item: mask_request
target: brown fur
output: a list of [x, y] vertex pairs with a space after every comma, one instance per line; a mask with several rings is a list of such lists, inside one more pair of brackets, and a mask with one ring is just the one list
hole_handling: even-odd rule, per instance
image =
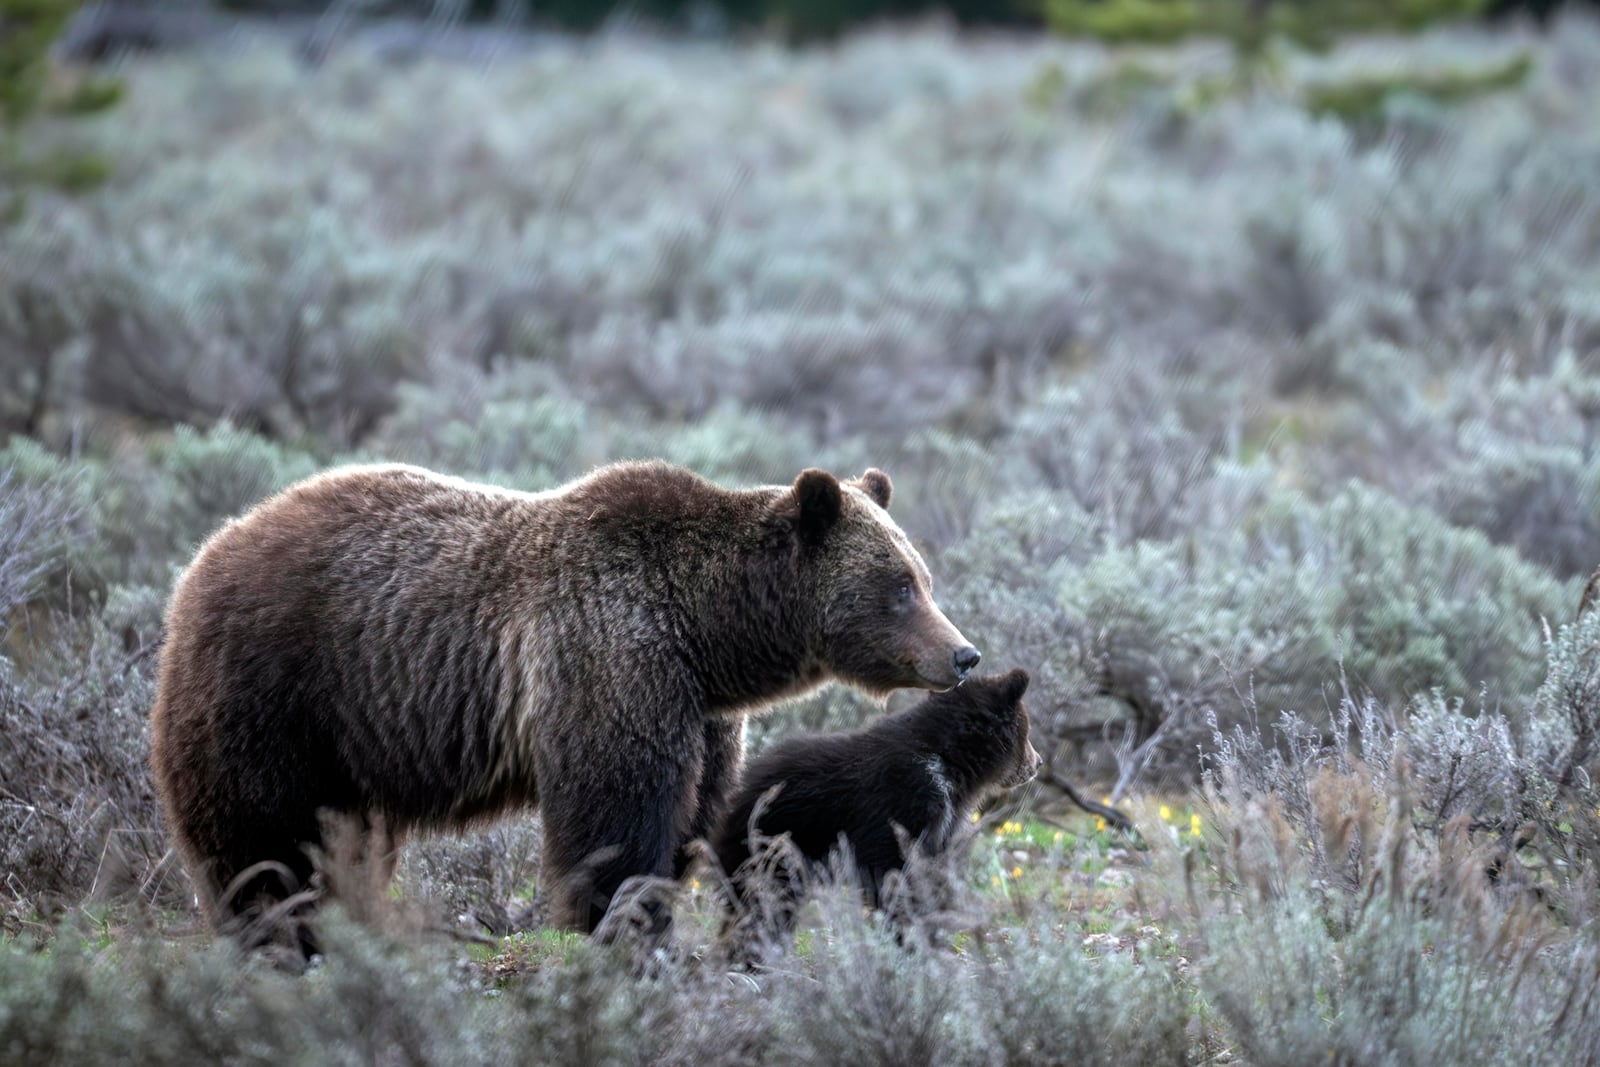
[[[460, 826], [514, 807], [539, 805], [545, 826], [544, 877], [561, 923], [592, 930], [626, 877], [681, 873], [685, 844], [711, 827], [742, 760], [745, 714], [836, 677], [877, 693], [904, 686], [949, 688], [976, 662], [976, 652], [933, 604], [926, 567], [885, 512], [891, 484], [876, 470], [851, 483], [808, 469], [791, 486], [729, 491], [662, 463], [616, 464], [547, 494], [515, 493], [399, 466], [337, 469], [292, 487], [224, 527], [202, 547], [172, 596], [153, 723], [152, 763], [170, 826], [214, 923], [235, 927], [303, 885], [312, 871], [303, 846], [320, 842], [319, 811], [381, 822], [397, 843], [410, 830]], [[230, 881], [262, 860], [282, 866], [253, 878], [224, 900]]]

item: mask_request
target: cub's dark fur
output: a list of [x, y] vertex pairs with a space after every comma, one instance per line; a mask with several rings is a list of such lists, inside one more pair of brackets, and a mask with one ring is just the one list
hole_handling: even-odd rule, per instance
[[[1028, 715], [1022, 699], [1030, 678], [1019, 668], [1001, 676], [973, 678], [952, 690], [930, 696], [912, 707], [855, 732], [787, 737], [749, 765], [712, 845], [745, 906], [755, 906], [758, 896], [775, 888], [750, 867], [752, 830], [757, 840], [787, 836], [794, 851], [813, 867], [825, 864], [842, 839], [847, 843], [864, 892], [873, 906], [880, 906], [884, 878], [907, 862], [896, 828], [926, 856], [940, 852], [977, 802], [992, 789], [1021, 785], [1035, 776], [1042, 761], [1028, 738]], [[779, 870], [779, 881], [799, 881], [805, 872]], [[793, 885], [778, 887], [779, 896], [793, 892]]]

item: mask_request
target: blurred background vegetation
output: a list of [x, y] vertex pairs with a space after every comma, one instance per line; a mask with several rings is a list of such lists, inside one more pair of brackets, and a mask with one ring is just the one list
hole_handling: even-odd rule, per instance
[[[1256, 21], [1270, 22], [1274, 28], [1295, 27], [1295, 36], [1328, 41], [1345, 32], [1419, 27], [1441, 18], [1525, 12], [1544, 17], [1560, 6], [1560, 0], [1358, 0], [943, 0], [580, 0], [356, 0], [352, 6], [369, 14], [446, 15], [463, 19], [529, 21], [576, 30], [591, 30], [617, 15], [693, 25], [755, 26], [808, 35], [833, 35], [867, 23], [935, 14], [971, 27], [1000, 26], [1084, 30], [1104, 39], [1172, 41], [1202, 30], [1230, 29]], [[329, 6], [325, 0], [217, 0], [217, 6], [229, 10], [270, 14], [322, 12]]]
[[[415, 1062], [492, 1062], [507, 1049], [562, 1058], [583, 1035], [556, 1006], [578, 996], [611, 1028], [589, 1061], [697, 1059], [718, 1040], [734, 1062], [872, 1059], [909, 1017], [940, 1062], [1162, 1062], [1418, 1062], [1583, 1062], [1600, 1054], [1594, 902], [1600, 883], [1600, 612], [1575, 614], [1600, 546], [1600, 21], [1589, 4], [1054, 0], [1038, 5], [814, 3], [155, 3], [0, 0], [0, 791], [0, 1008], [0, 1049], [87, 1062], [202, 1039], [221, 1061], [370, 1046]], [[843, 912], [793, 974], [751, 993], [687, 971], [640, 985], [559, 942], [499, 942], [493, 966], [540, 976], [507, 989], [517, 1013], [486, 1008], [483, 968], [450, 968], [416, 945], [347, 939], [325, 985], [234, 987], [226, 947], [168, 955], [192, 905], [150, 793], [145, 730], [165, 597], [194, 548], [222, 519], [336, 461], [394, 459], [534, 490], [631, 456], [664, 456], [724, 482], [787, 481], [805, 465], [892, 473], [897, 518], [925, 550], [942, 604], [995, 667], [1031, 669], [1030, 710], [1052, 775], [1093, 783], [1141, 816], [1149, 853], [1065, 816], [1047, 786], [1018, 798], [976, 848], [971, 955], [905, 955]], [[410, 849], [400, 886], [440, 921], [497, 937], [535, 922], [537, 820]], [[750, 740], [860, 723], [875, 707], [832, 688], [759, 722]], [[165, 986], [118, 978], [124, 967], [168, 973]]]

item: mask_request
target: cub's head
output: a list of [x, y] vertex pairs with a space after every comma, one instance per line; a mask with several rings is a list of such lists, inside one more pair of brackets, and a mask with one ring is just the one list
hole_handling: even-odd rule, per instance
[[994, 786], [1012, 788], [1030, 782], [1038, 773], [1043, 761], [1029, 739], [1029, 715], [1022, 698], [1031, 680], [1028, 672], [1019, 668], [999, 676], [971, 680], [965, 688], [972, 688], [975, 705], [988, 722], [988, 742], [981, 748], [991, 755], [990, 771]]
[[871, 692], [885, 693], [897, 688], [949, 689], [960, 683], [980, 660], [980, 653], [942, 613], [934, 599], [930, 574], [920, 555], [887, 512], [893, 490], [889, 477], [874, 468], [855, 479], [841, 481], [824, 470], [806, 469], [771, 505], [771, 514], [783, 528], [806, 603], [799, 605], [821, 663], [836, 676]]
[[1044, 761], [1029, 741], [1029, 715], [1022, 698], [1031, 680], [1025, 670], [1015, 669], [1002, 675], [972, 677], [954, 691], [931, 695], [902, 714], [912, 727], [918, 748], [936, 753], [960, 786], [963, 795], [975, 799], [994, 790], [1021, 786], [1035, 777]]

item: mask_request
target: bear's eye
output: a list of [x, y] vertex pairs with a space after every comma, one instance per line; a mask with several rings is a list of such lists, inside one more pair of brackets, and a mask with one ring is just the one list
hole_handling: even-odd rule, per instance
[[897, 592], [897, 598], [900, 603], [910, 603], [914, 598], [914, 587], [909, 581], [900, 583]]

